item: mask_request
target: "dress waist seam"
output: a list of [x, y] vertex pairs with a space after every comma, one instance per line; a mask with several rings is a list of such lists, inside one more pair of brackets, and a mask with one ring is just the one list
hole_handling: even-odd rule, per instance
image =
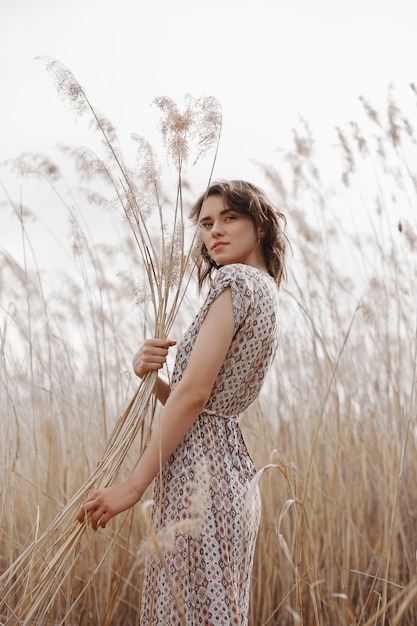
[[223, 414], [218, 411], [207, 409], [206, 408], [201, 411], [200, 415], [204, 415], [205, 414], [211, 416], [218, 417], [227, 421], [232, 422], [237, 422], [240, 414], [236, 412], [229, 415]]

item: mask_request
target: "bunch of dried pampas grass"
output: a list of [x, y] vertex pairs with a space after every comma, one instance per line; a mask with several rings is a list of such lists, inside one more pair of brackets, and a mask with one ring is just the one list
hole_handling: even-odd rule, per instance
[[[89, 174], [103, 176], [115, 191], [117, 202], [130, 226], [146, 271], [148, 299], [152, 304], [155, 322], [154, 337], [166, 337], [169, 333], [188, 286], [193, 265], [193, 245], [189, 245], [186, 253], [183, 201], [183, 181], [184, 169], [193, 153], [194, 163], [210, 149], [215, 150], [208, 178], [210, 182], [217, 153], [221, 127], [221, 114], [218, 102], [213, 98], [194, 98], [186, 96], [183, 112], [169, 97], [156, 98], [155, 102], [161, 113], [160, 130], [167, 155], [174, 164], [177, 180], [176, 200], [169, 225], [163, 212], [159, 195], [159, 174], [154, 152], [149, 142], [134, 135], [140, 159], [140, 167], [136, 170], [129, 169], [123, 161], [114, 129], [110, 122], [98, 114], [81, 86], [68, 69], [56, 60], [47, 58], [46, 65], [54, 78], [58, 93], [78, 115], [89, 114], [101, 136], [104, 153], [103, 158], [85, 149], [77, 150], [76, 157], [89, 170]], [[37, 530], [36, 537], [0, 577], [0, 590], [1, 616], [6, 624], [49, 624], [57, 597], [64, 598], [65, 611], [60, 620], [61, 625], [68, 619], [93, 577], [83, 583], [82, 591], [70, 600], [66, 589], [71, 589], [71, 581], [80, 551], [80, 541], [88, 522], [80, 525], [75, 519], [75, 515], [90, 491], [112, 484], [132, 444], [139, 434], [140, 452], [144, 449], [150, 432], [155, 405], [153, 390], [156, 378], [156, 372], [150, 372], [141, 380], [133, 397], [115, 425], [104, 452], [95, 469], [62, 510], [44, 531]], [[149, 226], [149, 207], [157, 208], [160, 236], [157, 240]], [[117, 537], [117, 532], [109, 545], [109, 549]], [[96, 565], [96, 573], [104, 557]]]

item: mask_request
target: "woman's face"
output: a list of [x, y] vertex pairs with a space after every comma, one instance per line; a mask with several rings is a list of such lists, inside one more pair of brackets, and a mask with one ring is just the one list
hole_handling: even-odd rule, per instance
[[234, 210], [228, 208], [222, 196], [218, 195], [208, 196], [203, 203], [198, 221], [202, 232], [202, 239], [210, 257], [219, 265], [225, 265], [235, 263], [243, 263], [265, 270], [265, 259], [259, 241], [259, 233], [253, 222], [249, 217]]

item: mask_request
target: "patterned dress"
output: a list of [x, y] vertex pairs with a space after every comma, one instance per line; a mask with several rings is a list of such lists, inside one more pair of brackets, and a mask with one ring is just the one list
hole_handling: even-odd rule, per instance
[[171, 386], [178, 384], [186, 367], [195, 339], [212, 303], [224, 289], [231, 287], [235, 328], [233, 339], [206, 406], [155, 480], [152, 520], [162, 555], [147, 558], [145, 569], [140, 626], [193, 626], [199, 624], [207, 626], [244, 626], [248, 619], [251, 571], [260, 515], [259, 495], [256, 489], [247, 496], [250, 482], [256, 472], [238, 425], [238, 417], [257, 397], [276, 351], [278, 340], [277, 311], [277, 289], [273, 279], [262, 271], [243, 264], [225, 265], [218, 270], [206, 300], [192, 324], [178, 344]]

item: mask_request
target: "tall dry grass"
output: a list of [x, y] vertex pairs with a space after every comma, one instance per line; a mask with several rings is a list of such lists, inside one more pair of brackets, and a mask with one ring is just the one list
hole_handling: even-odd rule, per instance
[[[281, 295], [281, 346], [262, 398], [243, 417], [243, 428], [259, 470], [258, 478], [263, 500], [263, 514], [254, 567], [250, 621], [251, 625], [412, 625], [417, 622], [416, 595], [416, 359], [417, 228], [415, 210], [417, 178], [414, 170], [416, 143], [413, 125], [389, 92], [386, 112], [377, 111], [363, 99], [364, 118], [342, 126], [335, 132], [335, 143], [324, 161], [308, 127], [303, 121], [294, 131], [294, 144], [279, 163], [261, 167], [265, 187], [287, 215], [293, 251], [288, 282]], [[108, 268], [125, 265], [119, 249], [92, 246], [82, 229], [74, 225], [78, 269], [57, 277], [36, 270], [36, 245], [30, 238], [30, 217], [17, 205], [14, 212], [21, 225], [26, 254], [22, 263], [3, 254], [1, 266], [2, 345], [1, 392], [5, 436], [1, 440], [1, 571], [5, 571], [48, 525], [92, 472], [105, 447], [119, 410], [135, 389], [129, 373], [131, 355], [142, 337], [152, 329], [152, 316], [140, 287], [146, 259], [141, 261], [128, 229], [121, 245], [133, 266], [120, 282]], [[64, 590], [57, 596], [44, 623], [67, 623], [138, 624], [142, 567], [138, 552], [146, 532], [139, 506], [120, 522], [114, 520], [105, 531], [86, 533], [77, 547], [78, 561]], [[192, 316], [198, 300], [191, 287], [172, 331], [179, 334]], [[25, 622], [13, 616], [13, 604], [5, 602], [2, 588], [1, 620], [8, 624]], [[94, 198], [96, 178], [80, 179], [81, 196]], [[136, 448], [127, 452], [120, 474], [126, 473], [138, 455]], [[184, 183], [184, 207], [194, 194]], [[128, 293], [135, 295], [138, 307], [133, 312]], [[42, 172], [55, 176], [46, 160]], [[71, 205], [71, 222], [79, 220]], [[52, 180], [59, 194], [59, 180]]]
[[[217, 144], [220, 136], [221, 118], [218, 102], [211, 98], [194, 99], [187, 95], [183, 112], [169, 97], [156, 98], [155, 103], [161, 114], [160, 130], [167, 155], [173, 165], [176, 177], [176, 193], [171, 210], [164, 212], [156, 160], [151, 145], [141, 137], [134, 136], [140, 163], [133, 169], [124, 161], [113, 126], [92, 105], [83, 89], [69, 70], [55, 60], [47, 59], [47, 66], [54, 78], [58, 92], [78, 114], [88, 114], [100, 136], [102, 156], [85, 147], [74, 152], [76, 168], [87, 182], [93, 175], [100, 176], [110, 189], [111, 206], [119, 208], [130, 230], [146, 281], [138, 286], [127, 277], [136, 297], [147, 302], [152, 311], [153, 336], [165, 337], [169, 334], [190, 282], [193, 259], [193, 237], [186, 242], [183, 196], [183, 177], [191, 153], [196, 162]], [[12, 562], [0, 578], [2, 604], [8, 621], [19, 623], [53, 623], [58, 619], [64, 622], [87, 594], [90, 582], [88, 578], [83, 584], [77, 585], [77, 569], [82, 553], [81, 543], [88, 528], [88, 519], [80, 526], [74, 516], [92, 489], [109, 486], [117, 476], [131, 446], [136, 441], [137, 455], [143, 451], [149, 436], [155, 411], [154, 386], [157, 373], [149, 372], [140, 382], [109, 435], [104, 428], [105, 446], [94, 467], [65, 505], [44, 530], [37, 522], [33, 539]], [[104, 316], [106, 310], [102, 278], [91, 249], [71, 207], [67, 204], [73, 235], [73, 245], [81, 260], [80, 267], [86, 289], [88, 310], [93, 321], [94, 351], [91, 356], [99, 387], [99, 411], [106, 427], [107, 419], [106, 383], [105, 376], [107, 367]], [[13, 165], [20, 173], [47, 179], [56, 191], [60, 174], [58, 168], [46, 158], [32, 155], [14, 160]], [[82, 250], [89, 256], [98, 286], [99, 313], [93, 306], [86, 264], [81, 255]], [[35, 378], [33, 371], [32, 326], [32, 303], [29, 293], [26, 302], [29, 324], [29, 352], [31, 383]], [[25, 227], [22, 219], [24, 279], [27, 283], [27, 251]], [[38, 449], [38, 426], [32, 418], [31, 431], [37, 453]], [[108, 549], [102, 555], [98, 555], [94, 567], [95, 572], [102, 568]], [[110, 545], [117, 543], [119, 533], [115, 532]], [[50, 614], [57, 605], [59, 618]], [[14, 211], [21, 217], [23, 212], [18, 206]], [[156, 216], [156, 224], [149, 219]]]
[[[316, 161], [316, 148], [309, 129], [302, 123], [294, 133], [294, 148], [287, 156], [281, 170], [266, 168], [265, 173], [279, 193], [282, 206], [289, 217], [294, 254], [289, 285], [282, 295], [282, 341], [267, 400], [250, 420], [250, 435], [258, 466], [272, 465], [262, 478], [265, 517], [258, 547], [252, 610], [252, 624], [415, 624], [417, 620], [416, 597], [416, 500], [413, 486], [416, 469], [416, 282], [417, 274], [415, 138], [412, 126], [389, 91], [386, 114], [377, 113], [365, 100], [363, 121], [344, 125], [337, 133], [340, 142], [332, 150], [333, 159], [342, 154], [340, 177], [330, 188]], [[265, 434], [264, 415], [269, 417]]]

